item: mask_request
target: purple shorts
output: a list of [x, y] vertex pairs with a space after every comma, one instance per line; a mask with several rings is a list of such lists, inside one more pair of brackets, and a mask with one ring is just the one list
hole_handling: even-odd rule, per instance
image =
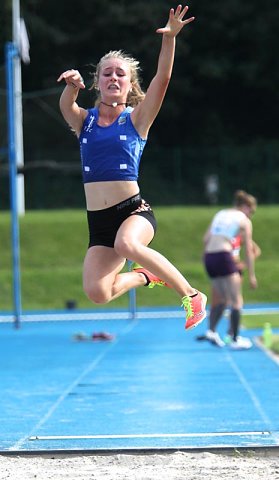
[[224, 251], [220, 251], [222, 252], [205, 253], [204, 258], [204, 262], [205, 268], [209, 277], [213, 278], [230, 275], [238, 272], [236, 264], [230, 252]]

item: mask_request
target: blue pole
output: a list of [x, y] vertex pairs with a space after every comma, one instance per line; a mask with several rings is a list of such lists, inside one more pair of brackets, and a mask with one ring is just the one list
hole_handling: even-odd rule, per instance
[[[133, 319], [137, 318], [136, 317], [136, 289], [134, 288], [130, 290], [129, 291], [129, 309], [130, 317]], [[128, 260], [128, 266], [130, 272], [132, 263], [132, 262], [129, 260]]]
[[20, 270], [20, 259], [19, 236], [19, 226], [17, 200], [17, 170], [15, 144], [15, 110], [14, 87], [14, 59], [18, 54], [18, 50], [12, 42], [8, 42], [5, 47], [6, 65], [7, 100], [8, 126], [8, 147], [9, 165], [10, 187], [11, 224], [12, 250], [13, 274], [13, 296], [14, 324], [15, 328], [19, 328], [20, 324], [21, 308], [21, 293]]

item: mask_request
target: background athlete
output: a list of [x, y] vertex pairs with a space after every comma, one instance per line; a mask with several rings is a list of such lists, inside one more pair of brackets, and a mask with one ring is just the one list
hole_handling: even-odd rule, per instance
[[250, 218], [256, 209], [257, 203], [255, 197], [239, 189], [235, 194], [233, 208], [224, 209], [216, 213], [205, 235], [204, 240], [205, 245], [204, 260], [205, 268], [210, 279], [213, 291], [218, 298], [218, 302], [215, 301], [211, 307], [209, 318], [209, 328], [204, 337], [219, 346], [223, 346], [224, 344], [216, 330], [217, 325], [226, 307], [230, 307], [230, 323], [231, 347], [235, 349], [244, 349], [252, 347], [252, 342], [247, 338], [240, 337], [239, 333], [241, 310], [243, 305], [242, 286], [242, 280], [239, 270], [239, 265], [236, 259], [236, 253], [237, 247], [234, 243], [236, 238], [240, 239], [244, 246], [245, 254], [245, 263], [248, 273], [251, 288], [257, 288], [257, 282], [254, 268], [255, 250], [252, 234], [252, 223]]

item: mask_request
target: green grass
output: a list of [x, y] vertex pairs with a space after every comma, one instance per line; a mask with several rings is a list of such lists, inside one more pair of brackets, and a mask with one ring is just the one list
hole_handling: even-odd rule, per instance
[[241, 322], [246, 329], [263, 328], [264, 324], [266, 323], [270, 323], [272, 329], [273, 328], [279, 328], [279, 314], [277, 313], [261, 314], [250, 314], [248, 315], [244, 313], [241, 318]]
[[[73, 298], [79, 308], [93, 308], [91, 304], [82, 291], [82, 264], [87, 245], [88, 237], [85, 211], [73, 210], [61, 210], [59, 211], [29, 211], [20, 220], [22, 304], [24, 310], [41, 309], [64, 308], [66, 301]], [[179, 207], [155, 207], [155, 212], [158, 222], [158, 232], [151, 246], [168, 257], [186, 277], [191, 284], [209, 295], [210, 287], [202, 262], [203, 245], [202, 240], [205, 231], [218, 207]], [[257, 261], [256, 268], [259, 286], [257, 290], [249, 290], [246, 274], [244, 277], [243, 291], [245, 303], [278, 302], [278, 290], [279, 266], [277, 248], [279, 241], [278, 219], [279, 215], [279, 206], [259, 207], [253, 220], [255, 241], [262, 247], [262, 255]], [[0, 216], [1, 245], [0, 252], [0, 310], [12, 310], [12, 288], [10, 226], [10, 216], [8, 212], [2, 212]], [[137, 290], [137, 305], [142, 306], [174, 306], [179, 305], [180, 300], [172, 290], [158, 288], [153, 290], [142, 288]], [[123, 296], [106, 307], [126, 308], [128, 304], [128, 294]]]

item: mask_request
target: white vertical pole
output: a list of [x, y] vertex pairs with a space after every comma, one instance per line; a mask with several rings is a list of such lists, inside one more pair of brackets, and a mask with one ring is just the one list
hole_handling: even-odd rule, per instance
[[6, 57], [6, 72], [7, 94], [7, 98], [8, 134], [9, 169], [10, 185], [11, 222], [12, 257], [13, 275], [13, 301], [15, 320], [14, 324], [17, 329], [20, 325], [21, 305], [21, 289], [20, 266], [20, 253], [19, 230], [19, 225], [17, 207], [17, 170], [15, 150], [15, 107], [14, 84], [14, 59], [18, 54], [16, 47], [12, 42], [8, 42], [5, 49]]
[[[13, 42], [18, 51], [18, 55], [14, 56], [14, 84], [15, 106], [15, 151], [17, 168], [23, 167], [24, 163], [23, 143], [22, 98], [22, 86], [21, 71], [20, 44], [20, 0], [13, 0]], [[24, 215], [25, 211], [25, 199], [24, 176], [22, 173], [17, 173], [17, 210], [19, 215]]]

